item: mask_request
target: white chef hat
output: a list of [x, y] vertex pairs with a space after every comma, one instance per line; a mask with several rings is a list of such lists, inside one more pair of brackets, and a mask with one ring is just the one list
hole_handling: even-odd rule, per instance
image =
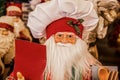
[[46, 35], [46, 29], [47, 25], [48, 25], [54, 21], [61, 18], [65, 17], [69, 17], [77, 19], [82, 19], [85, 21], [82, 23], [84, 27], [84, 30], [89, 31], [93, 30], [95, 28], [98, 21], [98, 17], [93, 7], [93, 6], [92, 2], [87, 1], [83, 0], [52, 0], [38, 5], [37, 5], [34, 11], [29, 14], [28, 23], [29, 24], [27, 24], [30, 29], [32, 34], [34, 38], [40, 38]]

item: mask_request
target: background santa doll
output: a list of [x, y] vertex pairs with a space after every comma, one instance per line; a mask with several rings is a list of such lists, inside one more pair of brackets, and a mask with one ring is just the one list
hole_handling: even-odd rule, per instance
[[[0, 66], [2, 67], [1, 72], [0, 74], [3, 75], [4, 78], [8, 73], [10, 68], [10, 65], [9, 64], [11, 63], [13, 58], [14, 58], [15, 54], [14, 49], [15, 48], [14, 45], [15, 36], [13, 30], [14, 32], [14, 25], [13, 20], [14, 22], [13, 18], [12, 18], [8, 16], [4, 16], [0, 17]], [[6, 70], [5, 68], [5, 64], [6, 65], [9, 65], [9, 67], [6, 66]]]
[[3, 79], [4, 80], [4, 77], [5, 79], [8, 74], [9, 76], [9, 72], [13, 69], [13, 63], [12, 59], [13, 60], [15, 56], [15, 50], [14, 52], [15, 47], [14, 43], [16, 38], [17, 39], [22, 39], [30, 41], [32, 41], [32, 38], [29, 31], [25, 26], [23, 21], [21, 20], [22, 12], [21, 8], [13, 3], [11, 5], [7, 6], [6, 11], [6, 15], [0, 17], [0, 35], [1, 33], [0, 38], [1, 36], [0, 41], [1, 45], [0, 46], [0, 52], [2, 60], [1, 63], [1, 68], [2, 66], [1, 72], [1, 76]]
[[30, 34], [29, 30], [26, 26], [24, 22], [22, 20], [22, 11], [21, 6], [15, 4], [17, 3], [12, 2], [11, 5], [7, 6], [6, 11], [6, 16], [10, 16], [10, 17], [14, 18], [14, 23], [13, 21], [14, 25], [14, 29], [15, 37], [20, 39], [29, 40], [27, 41], [32, 41], [32, 38]]

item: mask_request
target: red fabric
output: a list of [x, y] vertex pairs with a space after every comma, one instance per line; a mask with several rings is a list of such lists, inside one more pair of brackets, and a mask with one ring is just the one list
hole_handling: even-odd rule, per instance
[[41, 3], [45, 2], [45, 0], [41, 0]]
[[20, 8], [22, 11], [22, 3], [18, 2], [20, 3], [14, 2], [7, 2], [6, 7], [6, 8], [10, 6], [16, 6]]
[[[77, 34], [77, 33], [73, 27], [72, 27], [68, 24], [66, 23], [71, 20], [75, 22], [78, 20], [71, 18], [65, 17], [60, 19], [59, 19], [55, 21], [48, 25], [46, 31], [47, 35], [47, 39], [52, 35], [58, 32], [72, 32], [76, 34]], [[82, 24], [78, 24], [80, 25], [78, 26], [80, 30], [81, 34], [79, 36], [81, 39], [83, 30], [83, 25]]]
[[[43, 75], [42, 74], [44, 70], [46, 63], [46, 47], [42, 45], [35, 43], [23, 40], [16, 40], [16, 45], [15, 43], [16, 49], [15, 61], [13, 73], [16, 74], [16, 72], [20, 71], [25, 76], [25, 80], [42, 80]], [[16, 78], [16, 75], [15, 76]]]
[[8, 25], [10, 24], [0, 22], [0, 28], [6, 28], [6, 29], [11, 31], [12, 33], [14, 29], [11, 25]]

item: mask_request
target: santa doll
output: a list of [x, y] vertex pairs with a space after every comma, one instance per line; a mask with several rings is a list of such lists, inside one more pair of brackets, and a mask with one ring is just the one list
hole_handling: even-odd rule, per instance
[[6, 16], [10, 16], [10, 17], [14, 18], [14, 29], [15, 37], [20, 39], [29, 40], [27, 41], [32, 41], [32, 38], [30, 34], [29, 29], [26, 27], [24, 22], [23, 22], [21, 18], [22, 18], [22, 11], [21, 7], [20, 7], [16, 5], [15, 4], [14, 2], [13, 4], [8, 6], [6, 10]]
[[47, 50], [47, 58], [46, 67], [44, 73], [44, 79], [47, 80], [90, 80], [91, 78], [91, 65], [98, 65], [100, 64], [99, 61], [94, 58], [88, 51], [88, 46], [85, 41], [84, 41], [87, 36], [87, 33], [85, 32], [93, 30], [95, 28], [98, 21], [98, 18], [96, 13], [91, 2], [82, 0], [74, 0], [76, 1], [69, 0], [63, 1], [65, 0], [54, 0], [41, 4], [37, 5], [35, 10], [34, 11], [30, 13], [28, 20], [28, 26], [30, 29], [34, 38], [37, 38], [46, 37], [46, 41], [45, 43]]
[[46, 40], [45, 44], [47, 48], [47, 63], [45, 71], [45, 78], [47, 78], [46, 80], [49, 78], [51, 79], [49, 80], [72, 80], [70, 79], [77, 80], [91, 80], [91, 66], [94, 65], [98, 65], [99, 63], [88, 51], [88, 45], [81, 39], [82, 37], [83, 25], [79, 22], [80, 21], [72, 18], [64, 17], [62, 18], [57, 20], [53, 22], [49, 25], [48, 26], [46, 30], [47, 36], [47, 42]]
[[[14, 50], [14, 42], [15, 38], [14, 31], [14, 25], [13, 20], [14, 22], [13, 18], [12, 18], [8, 16], [4, 16], [0, 17], [0, 60], [2, 59], [2, 62], [1, 60], [0, 62], [1, 62], [0, 65], [2, 68], [1, 72], [2, 71], [0, 74], [3, 75], [4, 72], [4, 75], [8, 75], [7, 74], [9, 70], [10, 66], [9, 64], [12, 62], [12, 58], [13, 59], [15, 55]], [[9, 67], [6, 66], [7, 65], [9, 65]], [[5, 70], [5, 65], [6, 67], [6, 68]]]

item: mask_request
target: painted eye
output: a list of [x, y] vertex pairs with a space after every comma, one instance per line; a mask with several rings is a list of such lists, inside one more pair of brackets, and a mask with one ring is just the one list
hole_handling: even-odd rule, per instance
[[62, 37], [62, 34], [58, 34], [58, 37]]
[[68, 38], [72, 38], [74, 36], [72, 35], [68, 35]]

